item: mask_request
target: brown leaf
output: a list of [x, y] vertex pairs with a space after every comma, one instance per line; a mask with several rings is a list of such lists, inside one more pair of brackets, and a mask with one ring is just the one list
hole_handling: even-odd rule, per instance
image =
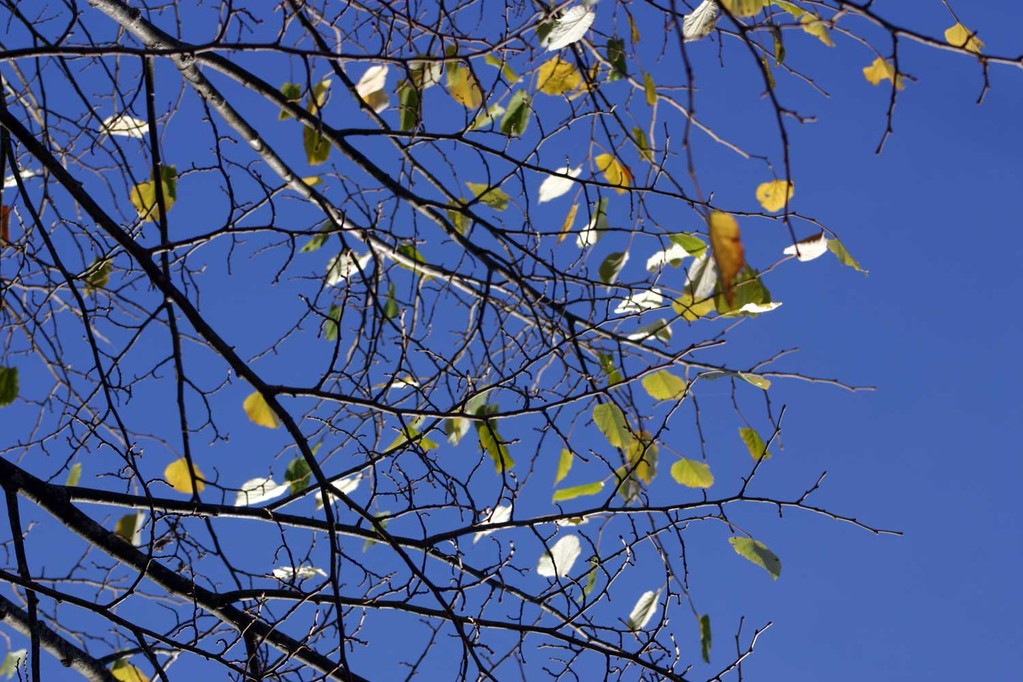
[[720, 287], [728, 303], [732, 304], [734, 297], [733, 285], [736, 276], [745, 265], [744, 251], [740, 236], [738, 224], [735, 218], [726, 212], [714, 211], [708, 218], [708, 222], [712, 253], [718, 270]]
[[0, 246], [10, 242], [9, 229], [10, 207], [3, 204], [0, 208]]

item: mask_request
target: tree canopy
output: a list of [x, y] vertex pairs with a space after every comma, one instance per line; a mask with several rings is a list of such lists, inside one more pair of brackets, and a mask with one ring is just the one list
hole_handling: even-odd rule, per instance
[[815, 500], [825, 475], [804, 481], [771, 474], [782, 452], [788, 384], [811, 382], [820, 390], [864, 388], [801, 368], [782, 327], [760, 332], [782, 304], [772, 293], [772, 277], [788, 272], [813, 287], [815, 259], [865, 274], [842, 231], [840, 205], [829, 216], [803, 212], [795, 151], [828, 89], [855, 81], [886, 92], [876, 121], [879, 152], [898, 125], [898, 103], [927, 81], [913, 69], [913, 49], [946, 50], [977, 65], [982, 100], [993, 68], [1020, 68], [1021, 60], [989, 53], [977, 28], [944, 1], [933, 6], [947, 30], [936, 34], [890, 19], [886, 2], [735, 0], [693, 2], [234, 2], [2, 1], [0, 159], [4, 188], [0, 235], [0, 479], [6, 498], [0, 620], [14, 631], [1, 672], [38, 681], [62, 664], [91, 680], [240, 679], [737, 679], [768, 623], [747, 623], [705, 594], [721, 571], [741, 570], [768, 591], [786, 561], [761, 519], [812, 514], [878, 534], [895, 532]]

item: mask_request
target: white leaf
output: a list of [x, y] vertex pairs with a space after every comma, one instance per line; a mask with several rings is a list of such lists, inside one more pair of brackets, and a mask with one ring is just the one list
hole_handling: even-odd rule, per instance
[[705, 254], [694, 260], [687, 273], [687, 285], [690, 289], [695, 300], [702, 301], [713, 295], [717, 280], [717, 268], [709, 249]]
[[553, 27], [540, 46], [546, 46], [549, 51], [557, 50], [572, 44], [583, 37], [595, 20], [595, 10], [580, 4], [569, 9], [556, 19]]
[[563, 195], [572, 189], [574, 183], [570, 178], [578, 177], [582, 171], [582, 167], [580, 166], [574, 169], [567, 167], [558, 168], [554, 173], [571, 176], [569, 178], [552, 175], [548, 176], [541, 184], [539, 190], [539, 203], [550, 201]]
[[416, 388], [420, 386], [420, 383], [415, 378], [408, 374], [404, 374], [394, 378], [390, 385], [390, 389], [411, 388]]
[[146, 516], [145, 512], [137, 511], [136, 519], [131, 541], [132, 545], [137, 547], [142, 545], [142, 538], [141, 536]]
[[148, 122], [138, 119], [126, 114], [115, 115], [108, 117], [101, 122], [100, 129], [104, 133], [135, 138], [143, 138], [149, 129]]
[[365, 269], [372, 257], [370, 253], [360, 256], [351, 250], [346, 250], [329, 260], [327, 267], [327, 275], [326, 282], [328, 286], [334, 286], [344, 281], [361, 269]]
[[4, 675], [6, 679], [10, 679], [17, 673], [19, 669], [27, 659], [28, 653], [26, 649], [9, 650], [1, 664], [0, 662], [0, 675]]
[[655, 338], [666, 343], [670, 341], [672, 337], [672, 331], [668, 322], [664, 320], [658, 320], [658, 321], [645, 325], [635, 332], [627, 336], [628, 340], [639, 341], [646, 340], [650, 338]]
[[[356, 474], [340, 479], [332, 483], [333, 487], [345, 495], [349, 495], [357, 489], [362, 477], [361, 473]], [[323, 507], [322, 495], [322, 491], [317, 491], [314, 495], [315, 508], [318, 510]], [[331, 504], [337, 503], [339, 498], [336, 494], [330, 493], [329, 497]]]
[[652, 272], [662, 268], [669, 263], [673, 266], [679, 266], [683, 259], [691, 255], [681, 246], [672, 242], [670, 246], [656, 253], [649, 258], [646, 264], [647, 271]]
[[443, 66], [442, 62], [434, 60], [411, 60], [408, 64], [409, 70], [414, 74], [419, 74], [422, 82], [417, 84], [424, 90], [440, 82], [443, 74]]
[[378, 114], [387, 108], [389, 101], [385, 88], [388, 65], [371, 66], [363, 75], [355, 86], [357, 94]]
[[272, 571], [272, 576], [283, 582], [290, 582], [296, 579], [301, 580], [311, 578], [318, 575], [324, 577], [328, 576], [326, 572], [319, 568], [307, 565], [303, 565], [298, 567], [292, 567], [284, 566], [276, 568]]
[[577, 236], [576, 244], [578, 248], [583, 249], [596, 244], [602, 236], [603, 231], [607, 230], [609, 226], [606, 216], [606, 211], [598, 209], [586, 226]]
[[718, 14], [718, 6], [716, 0], [704, 0], [695, 10], [683, 19], [683, 37], [685, 42], [697, 40], [706, 36], [714, 29], [716, 18]]
[[576, 526], [585, 525], [592, 518], [603, 518], [604, 514], [590, 514], [583, 516], [575, 516], [556, 520], [555, 525], [563, 527], [568, 526]]
[[660, 590], [656, 591], [648, 591], [642, 594], [636, 603], [628, 618], [627, 625], [630, 631], [637, 631], [645, 627], [648, 623], [657, 609], [659, 600]]
[[234, 506], [244, 506], [262, 503], [276, 498], [288, 492], [290, 488], [291, 483], [278, 484], [270, 477], [262, 477], [248, 480], [242, 484], [234, 502]]
[[[18, 174], [22, 180], [28, 179], [39, 175], [39, 172], [31, 169], [20, 170]], [[17, 179], [12, 175], [4, 177], [3, 187], [5, 189], [17, 186]]]
[[772, 311], [783, 304], [780, 302], [771, 302], [763, 304], [752, 303], [748, 303], [742, 306], [737, 312], [756, 314]]
[[581, 547], [579, 539], [576, 535], [565, 535], [554, 546], [539, 559], [536, 570], [539, 575], [547, 577], [561, 577], [566, 576], [581, 552]]
[[784, 249], [783, 253], [786, 255], [796, 255], [798, 260], [803, 262], [813, 260], [819, 257], [828, 251], [828, 240], [823, 232], [818, 235], [798, 242], [796, 245], [791, 245]]
[[[482, 526], [507, 522], [511, 518], [512, 508], [512, 504], [506, 505], [499, 505], [493, 509], [479, 525]], [[478, 532], [474, 535], [473, 544], [477, 543], [482, 538], [496, 531], [494, 530], [483, 530]]]
[[663, 297], [658, 288], [652, 288], [649, 290], [631, 294], [628, 297], [618, 304], [614, 311], [617, 314], [639, 312], [659, 307], [663, 304]]

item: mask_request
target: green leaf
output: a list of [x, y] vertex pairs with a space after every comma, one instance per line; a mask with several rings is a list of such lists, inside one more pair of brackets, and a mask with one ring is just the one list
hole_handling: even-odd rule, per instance
[[715, 305], [719, 314], [726, 315], [730, 313], [743, 314], [736, 311], [748, 304], [763, 304], [770, 303], [772, 299], [770, 292], [763, 283], [759, 273], [749, 266], [744, 266], [737, 276], [731, 291], [733, 295], [730, 303], [726, 296], [718, 291], [715, 296]]
[[[508, 450], [496, 428], [496, 420], [488, 420], [476, 423], [477, 434], [482, 450], [488, 454], [494, 462], [497, 473], [502, 473], [514, 467], [514, 460], [510, 457]], [[485, 408], [491, 407], [496, 409], [496, 406], [485, 406]]]
[[122, 516], [116, 523], [114, 529], [114, 534], [131, 544], [135, 544], [138, 539], [136, 532], [140, 530], [138, 526], [142, 519], [141, 512], [135, 512]]
[[465, 234], [470, 226], [470, 220], [463, 210], [464, 206], [463, 200], [460, 197], [459, 203], [449, 202], [446, 212], [448, 218], [455, 230], [460, 234]]
[[325, 244], [329, 236], [334, 230], [334, 226], [327, 222], [322, 225], [319, 229], [319, 233], [312, 236], [300, 249], [300, 253], [308, 253], [317, 251]]
[[623, 466], [615, 470], [616, 482], [618, 486], [618, 494], [627, 505], [636, 500], [642, 490], [642, 486], [638, 479], [628, 466]]
[[500, 132], [511, 137], [520, 136], [524, 133], [528, 125], [530, 113], [530, 98], [526, 90], [518, 90], [512, 96], [500, 124]]
[[[280, 91], [283, 96], [290, 102], [297, 105], [301, 98], [302, 89], [300, 84], [287, 82], [281, 86]], [[278, 120], [286, 120], [292, 118], [292, 114], [285, 110], [281, 109], [278, 116]]]
[[555, 491], [552, 498], [552, 502], [557, 502], [569, 500], [582, 496], [594, 495], [600, 493], [604, 486], [603, 480], [590, 483], [561, 489]]
[[324, 339], [328, 341], [334, 341], [338, 338], [339, 323], [342, 313], [342, 309], [334, 304], [329, 310], [322, 326]]
[[304, 456], [299, 455], [288, 464], [284, 477], [285, 481], [290, 483], [290, 494], [294, 495], [304, 490], [308, 487], [311, 477], [311, 469]]
[[739, 372], [735, 375], [756, 387], [766, 391], [770, 388], [771, 382], [767, 378], [750, 373]]
[[489, 106], [486, 110], [479, 112], [469, 127], [470, 131], [480, 129], [496, 123], [501, 116], [505, 113], [505, 108], [499, 104], [494, 104]]
[[767, 459], [771, 458], [771, 453], [766, 450], [766, 445], [756, 430], [748, 427], [741, 427], [739, 431], [740, 436], [754, 460]]
[[623, 380], [622, 375], [615, 365], [613, 356], [606, 353], [599, 353], [598, 357], [601, 368], [608, 382], [608, 387], [618, 384]]
[[595, 586], [597, 575], [597, 571], [600, 563], [594, 558], [589, 561], [591, 564], [591, 568], [586, 577], [586, 582], [583, 588], [583, 595], [589, 595]]
[[707, 244], [701, 239], [694, 235], [686, 233], [676, 233], [678, 234], [669, 235], [669, 239], [674, 243], [681, 247], [692, 256], [697, 258], [703, 255], [707, 249]]
[[599, 267], [598, 272], [600, 279], [603, 283], [609, 285], [615, 282], [621, 270], [628, 259], [628, 253], [622, 252], [616, 252], [608, 255], [603, 261]]
[[771, 575], [772, 579], [777, 579], [781, 572], [781, 564], [779, 558], [761, 542], [748, 538], [732, 537], [728, 539], [736, 553], [753, 563], [763, 568]]
[[837, 258], [839, 262], [864, 274], [868, 274], [853, 257], [838, 239], [829, 239], [827, 244], [828, 248]]
[[487, 64], [498, 68], [502, 76], [507, 82], [509, 85], [513, 85], [521, 79], [509, 65], [504, 61], [491, 54], [487, 54], [484, 59]]
[[439, 446], [436, 442], [425, 436], [420, 434], [418, 429], [422, 419], [417, 419], [411, 424], [403, 429], [384, 451], [389, 452], [403, 446], [407, 443], [411, 443], [418, 447], [423, 451], [428, 452], [437, 449]]
[[773, 53], [776, 65], [780, 65], [784, 62], [785, 56], [785, 49], [782, 38], [782, 32], [777, 26], [771, 25], [770, 28], [773, 40]]
[[644, 430], [639, 433], [637, 438], [632, 441], [625, 450], [625, 460], [628, 468], [632, 470], [632, 476], [641, 480], [648, 485], [656, 475], [659, 448], [654, 441], [653, 435]]
[[0, 366], [0, 407], [6, 406], [12, 403], [18, 395], [19, 387], [19, 379], [18, 368], [14, 367], [6, 367]]
[[395, 285], [391, 282], [389, 285], [386, 301], [383, 307], [383, 312], [386, 319], [394, 319], [399, 313], [399, 308], [395, 296]]
[[[397, 247], [396, 252], [401, 255], [413, 261], [414, 263], [427, 264], [427, 261], [421, 256], [414, 244], [408, 243]], [[404, 268], [410, 270], [416, 274], [421, 274], [421, 270], [414, 266], [408, 266], [402, 263], [398, 263]]]
[[478, 199], [482, 203], [498, 211], [502, 211], [506, 209], [510, 200], [510, 196], [498, 187], [490, 187], [485, 183], [479, 183], [467, 182], [466, 184]]
[[644, 376], [641, 383], [648, 394], [653, 398], [660, 401], [675, 400], [685, 395], [687, 386], [685, 381], [679, 377], [666, 370], [663, 370]]
[[644, 72], [643, 76], [644, 78], [644, 91], [647, 104], [652, 107], [656, 105], [657, 101], [657, 95], [655, 83], [649, 73]]
[[790, 2], [782, 0], [772, 0], [772, 4], [793, 16], [794, 18], [798, 18], [807, 12], [807, 11]]
[[84, 283], [84, 295], [89, 296], [95, 294], [97, 290], [105, 288], [109, 284], [110, 274], [112, 270], [112, 265], [110, 259], [97, 259], [92, 262], [83, 275]]
[[401, 131], [409, 131], [415, 129], [418, 125], [421, 117], [420, 104], [420, 91], [407, 81], [403, 81], [398, 87], [399, 111], [399, 127]]
[[307, 125], [303, 127], [303, 146], [307, 159], [308, 165], [313, 166], [323, 164], [328, 160], [331, 150], [331, 146], [328, 140], [318, 131], [313, 127]]
[[654, 162], [654, 156], [647, 137], [645, 133], [639, 126], [632, 128], [632, 136], [639, 153], [640, 158], [649, 162]]
[[692, 488], [701, 488], [705, 489], [712, 486], [714, 479], [709, 467], [706, 463], [682, 458], [671, 466], [671, 476], [678, 483], [684, 486]]
[[[140, 183], [134, 186], [129, 195], [129, 200], [141, 218], [146, 221], [156, 222], [160, 220], [159, 206], [157, 196], [156, 179]], [[161, 165], [159, 170], [164, 206], [167, 211], [172, 208], [176, 200], [176, 186], [177, 178], [175, 166]]]
[[700, 617], [699, 622], [700, 632], [701, 650], [702, 658], [706, 663], [710, 663], [710, 655], [712, 643], [710, 615], [706, 614]]
[[28, 653], [26, 649], [20, 649], [16, 650], [10, 650], [6, 655], [2, 663], [0, 663], [0, 675], [4, 675], [6, 679], [10, 679], [18, 672], [18, 668], [27, 660]]
[[70, 470], [65, 485], [71, 487], [78, 486], [81, 477], [82, 469], [82, 463], [75, 463]]
[[776, 82], [770, 66], [769, 60], [765, 57], [761, 57], [760, 61], [763, 67], [763, 72], [766, 78], [768, 88], [772, 90], [776, 88]]
[[627, 77], [626, 57], [624, 40], [616, 37], [609, 40], [606, 47], [606, 57], [612, 68], [608, 74], [607, 81], [612, 82]]
[[633, 442], [634, 437], [628, 428], [624, 414], [618, 406], [612, 403], [604, 403], [596, 406], [593, 411], [593, 420], [610, 444], [614, 447], [623, 449]]
[[570, 449], [562, 449], [560, 455], [554, 483], [555, 486], [562, 481], [569, 472], [574, 461], [574, 456]]

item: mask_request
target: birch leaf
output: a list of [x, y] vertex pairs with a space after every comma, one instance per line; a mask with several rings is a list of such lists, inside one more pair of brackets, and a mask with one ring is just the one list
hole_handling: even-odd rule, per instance
[[944, 32], [945, 38], [949, 45], [969, 51], [979, 55], [984, 46], [984, 42], [980, 40], [977, 36], [961, 23], [957, 23]]
[[603, 175], [609, 185], [613, 186], [618, 194], [624, 194], [630, 185], [633, 177], [630, 170], [624, 165], [613, 155], [605, 153], [597, 156], [594, 161], [598, 169]]
[[714, 479], [709, 467], [706, 463], [698, 461], [683, 458], [673, 464], [670, 470], [672, 478], [678, 483], [686, 487], [707, 489], [713, 485]]
[[767, 0], [719, 0], [722, 5], [735, 17], [752, 17], [757, 15], [767, 4]]
[[820, 234], [807, 238], [785, 248], [782, 254], [796, 256], [799, 261], [804, 262], [813, 260], [819, 257], [828, 251], [829, 240], [826, 237], [823, 231]]
[[884, 80], [888, 80], [894, 82], [897, 90], [905, 89], [903, 76], [896, 74], [894, 65], [890, 62], [878, 56], [871, 65], [863, 68], [864, 77], [873, 85], [877, 86]]
[[249, 420], [258, 425], [268, 428], [274, 429], [279, 427], [280, 423], [277, 416], [270, 407], [262, 395], [256, 390], [246, 398], [243, 403], [243, 408]]
[[164, 475], [166, 481], [177, 491], [187, 494], [195, 492], [203, 492], [205, 484], [202, 472], [194, 465], [190, 468], [186, 459], [182, 457], [174, 461], [165, 468]]
[[595, 11], [589, 7], [582, 5], [576, 5], [565, 12], [555, 19], [553, 26], [541, 42], [541, 46], [546, 46], [547, 50], [552, 51], [563, 48], [576, 42], [582, 38], [592, 25], [595, 19]]
[[100, 127], [101, 132], [113, 135], [136, 138], [143, 138], [149, 130], [149, 124], [145, 121], [131, 116], [127, 114], [122, 114], [108, 117], [101, 122]]
[[765, 210], [771, 212], [776, 212], [782, 210], [791, 199], [794, 193], [794, 185], [791, 181], [779, 180], [773, 180], [759, 185], [756, 190], [756, 197], [758, 201]]
[[234, 506], [245, 506], [258, 504], [275, 499], [290, 491], [292, 483], [277, 484], [272, 477], [263, 477], [248, 480], [241, 485], [234, 502]]
[[736, 276], [740, 271], [745, 263], [743, 246], [741, 240], [738, 224], [734, 217], [724, 212], [716, 211], [709, 216], [708, 221], [712, 251], [719, 275], [719, 281], [726, 300], [731, 304], [734, 299], [735, 293], [733, 287]]
[[780, 576], [781, 566], [779, 558], [769, 549], [764, 544], [750, 538], [730, 537], [729, 541], [736, 553], [751, 562], [763, 568], [771, 575], [772, 579], [776, 579]]
[[627, 626], [630, 631], [635, 632], [642, 629], [647, 625], [658, 608], [659, 604], [659, 598], [661, 590], [644, 592], [637, 601], [630, 614], [627, 621]]
[[572, 64], [556, 56], [542, 64], [537, 71], [537, 88], [539, 92], [550, 95], [564, 95], [577, 89], [582, 81], [582, 77]]
[[704, 0], [693, 12], [685, 16], [683, 22], [683, 37], [685, 42], [698, 40], [708, 35], [713, 31], [718, 13], [717, 0]]
[[582, 166], [576, 168], [564, 167], [559, 168], [554, 171], [555, 175], [550, 175], [540, 184], [539, 191], [538, 202], [542, 203], [550, 201], [559, 197], [570, 191], [575, 184], [572, 179], [579, 176], [582, 171]]
[[661, 370], [644, 376], [641, 382], [643, 387], [650, 396], [656, 400], [661, 401], [676, 400], [684, 396], [687, 388], [686, 381], [666, 370]]
[[536, 569], [537, 573], [542, 576], [555, 578], [567, 576], [581, 551], [581, 545], [579, 539], [576, 535], [566, 535], [560, 539], [539, 559]]
[[[504, 523], [510, 520], [512, 512], [512, 504], [507, 505], [499, 505], [495, 507], [479, 525], [482, 526]], [[493, 533], [496, 529], [492, 530], [481, 530], [474, 535], [473, 542], [475, 544], [482, 538]]]

